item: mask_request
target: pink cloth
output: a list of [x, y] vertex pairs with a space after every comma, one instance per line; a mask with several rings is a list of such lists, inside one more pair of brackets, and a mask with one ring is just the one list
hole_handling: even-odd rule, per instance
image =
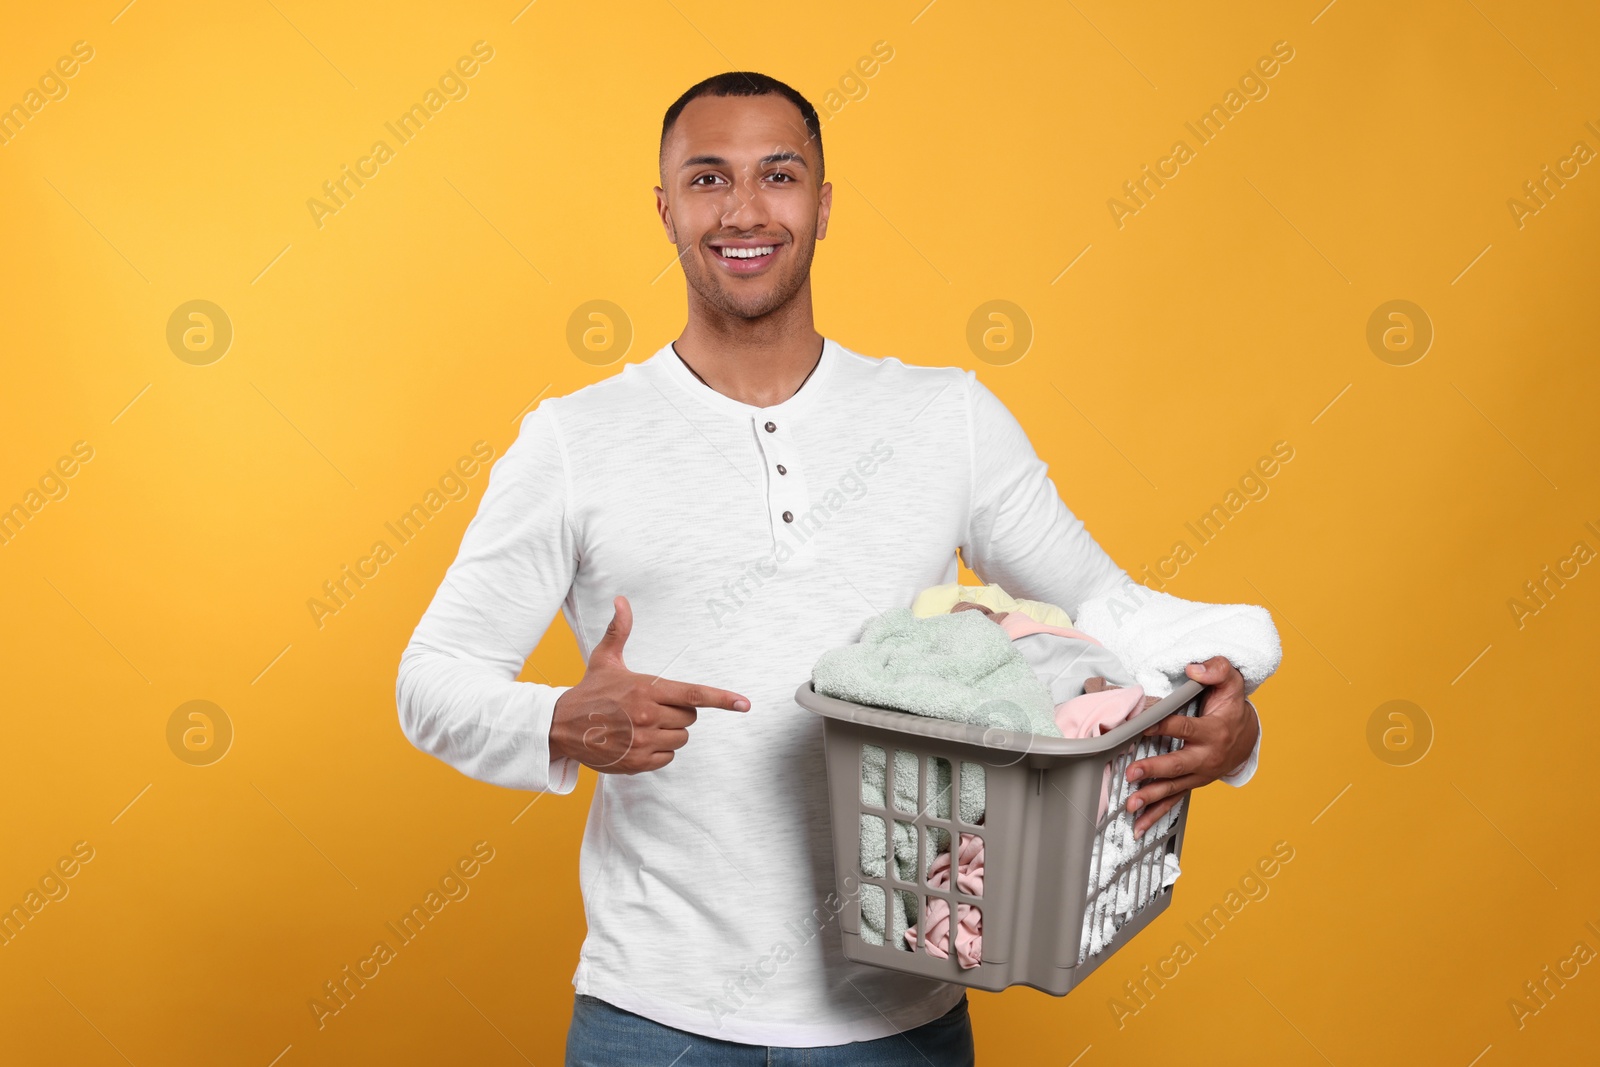
[[[1141, 708], [1145, 693], [1140, 685], [1104, 690], [1094, 693], [1086, 693], [1056, 706], [1056, 724], [1065, 737], [1096, 737], [1108, 732], [1125, 722]], [[1111, 766], [1109, 761], [1104, 768], [1096, 821], [1104, 817], [1108, 803]]]
[[1033, 633], [1048, 633], [1085, 641], [1101, 647], [1101, 642], [1089, 635], [1078, 630], [1051, 625], [1040, 622], [1020, 611], [1013, 611], [1006, 614], [999, 624], [1012, 640]]
[[[931, 898], [922, 920], [916, 927], [906, 930], [904, 935], [909, 946], [915, 950], [921, 929], [928, 953], [939, 958], [949, 958], [949, 904], [944, 898]], [[960, 836], [957, 865], [956, 886], [959, 891], [974, 896], [982, 896], [984, 848], [981, 836], [963, 832]], [[964, 969], [976, 966], [981, 962], [981, 910], [973, 905], [957, 903], [956, 950], [959, 965]], [[940, 853], [929, 870], [928, 885], [932, 888], [948, 888], [950, 880], [951, 852], [947, 850]]]

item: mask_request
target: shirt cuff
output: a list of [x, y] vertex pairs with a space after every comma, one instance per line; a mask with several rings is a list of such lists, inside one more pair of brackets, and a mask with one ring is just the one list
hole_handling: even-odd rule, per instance
[[547, 768], [544, 791], [560, 795], [570, 794], [575, 789], [579, 776], [580, 761], [567, 757], [556, 757], [550, 751], [550, 732], [553, 727], [555, 702], [572, 686], [556, 686], [552, 688], [548, 705], [549, 721], [536, 731], [536, 759], [542, 761]]
[[1234, 787], [1240, 787], [1247, 783], [1255, 772], [1257, 766], [1261, 742], [1261, 729], [1259, 725], [1260, 719], [1259, 713], [1252, 703], [1246, 698], [1245, 704], [1258, 721], [1258, 735], [1251, 753], [1243, 763], [1228, 774], [1221, 776], [1220, 780]]

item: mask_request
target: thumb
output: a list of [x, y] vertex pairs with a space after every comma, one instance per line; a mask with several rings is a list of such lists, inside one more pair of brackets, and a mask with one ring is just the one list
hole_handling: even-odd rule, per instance
[[590, 665], [602, 664], [623, 667], [623, 648], [627, 639], [631, 632], [632, 618], [631, 608], [625, 596], [620, 595], [613, 598], [614, 615], [604, 634], [592, 652], [589, 661]]
[[1226, 675], [1226, 670], [1222, 663], [1218, 663], [1218, 658], [1214, 657], [1202, 663], [1194, 662], [1187, 665], [1187, 673], [1190, 678], [1203, 683], [1214, 684], [1221, 681]]

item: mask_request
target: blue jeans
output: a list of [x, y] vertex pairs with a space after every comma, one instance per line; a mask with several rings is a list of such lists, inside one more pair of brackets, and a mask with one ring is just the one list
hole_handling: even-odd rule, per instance
[[854, 1067], [973, 1067], [975, 1059], [974, 1039], [965, 995], [946, 1015], [911, 1030], [878, 1039], [835, 1046], [807, 1048], [768, 1047], [714, 1039], [665, 1026], [588, 995], [577, 994], [567, 1038], [565, 1067], [635, 1067]]

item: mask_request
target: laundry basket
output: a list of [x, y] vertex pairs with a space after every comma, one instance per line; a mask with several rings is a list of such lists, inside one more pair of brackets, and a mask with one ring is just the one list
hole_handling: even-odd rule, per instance
[[[1143, 731], [1171, 714], [1199, 715], [1206, 686], [1187, 679], [1169, 697], [1098, 738], [1056, 738], [925, 717], [816, 694], [809, 678], [795, 693], [799, 705], [823, 717], [826, 761], [844, 952], [852, 960], [993, 992], [1021, 983], [1057, 996], [1066, 994], [1170, 905], [1172, 885], [1161, 884], [1166, 855], [1180, 856], [1192, 792], [1164, 834], [1146, 831], [1133, 853], [1109, 873], [1098, 869], [1106, 831], [1138, 784], [1124, 780], [1132, 761], [1174, 751], [1183, 741], [1166, 735], [1140, 736]], [[948, 938], [954, 940], [959, 905], [977, 906], [982, 916], [981, 963], [963, 968], [953, 943], [943, 957], [929, 951], [924, 937], [912, 949], [884, 923], [884, 944], [863, 938], [861, 897], [877, 891], [891, 908], [897, 893], [906, 893], [919, 916], [935, 897], [948, 903]], [[985, 853], [981, 897], [961, 892], [953, 875], [943, 888], [927, 884], [934, 841], [954, 849], [963, 832], [981, 837]], [[1121, 910], [1136, 909], [1096, 951], [1089, 951], [1089, 917], [1104, 893], [1125, 894]], [[882, 878], [862, 870], [861, 825], [864, 816], [882, 820], [886, 853]], [[961, 819], [961, 777], [980, 768], [986, 783], [983, 822], [974, 825]], [[864, 745], [884, 750], [886, 796], [863, 800]], [[901, 751], [916, 758], [917, 810], [906, 810], [895, 790]], [[916, 845], [916, 881], [901, 880], [894, 857], [895, 822]], [[937, 806], [932, 774], [937, 760], [947, 761], [947, 801]], [[1105, 767], [1112, 770], [1105, 814], [1097, 819]]]

